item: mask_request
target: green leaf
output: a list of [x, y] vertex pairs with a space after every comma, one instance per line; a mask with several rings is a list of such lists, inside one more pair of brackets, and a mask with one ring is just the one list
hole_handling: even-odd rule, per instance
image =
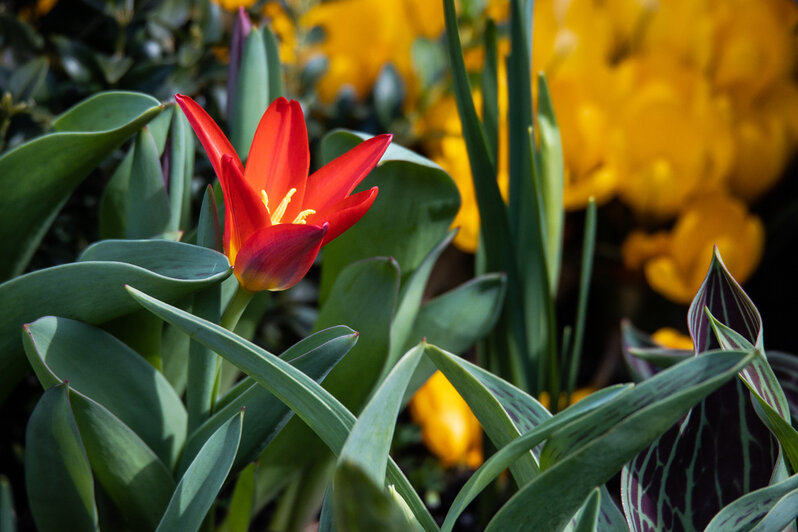
[[[795, 508], [798, 507], [798, 475], [794, 475], [780, 482], [757, 490], [744, 495], [722, 509], [706, 527], [705, 532], [722, 532], [728, 530], [784, 530], [796, 517]], [[787, 503], [786, 507], [781, 505]]]
[[8, 82], [6, 90], [10, 92], [14, 101], [19, 102], [29, 101], [33, 99], [45, 80], [49, 67], [49, 62], [46, 57], [40, 56], [15, 69]]
[[246, 532], [250, 531], [252, 513], [253, 513], [255, 493], [255, 471], [257, 467], [257, 463], [251, 463], [244, 468], [237, 479], [225, 520], [216, 532]]
[[180, 532], [190, 530], [198, 530], [207, 513], [222, 487], [234, 461], [240, 441], [244, 411], [242, 409], [215, 431], [202, 447], [182, 477], [155, 532]]
[[[638, 385], [604, 407], [564, 427], [551, 435], [541, 455], [541, 474], [527, 484], [506, 503], [490, 522], [487, 531], [539, 530], [559, 529], [567, 523], [595, 487], [602, 485], [627, 462], [672, 426], [693, 405], [734, 377], [739, 370], [751, 362], [754, 353], [721, 352], [693, 358], [658, 374]], [[530, 506], [541, 508], [540, 512], [528, 512]], [[567, 484], [563, 478], [571, 479]]]
[[481, 275], [425, 303], [419, 310], [407, 342], [417, 342], [426, 337], [429, 343], [439, 346], [449, 352], [458, 354], [463, 352], [490, 332], [499, 316], [503, 304], [506, 285], [506, 275], [499, 273]]
[[16, 512], [14, 506], [13, 494], [9, 480], [5, 475], [0, 475], [0, 532], [16, 532], [17, 528], [17, 523]]
[[80, 322], [64, 318], [44, 317], [24, 327], [23, 341], [27, 356], [45, 390], [67, 379], [72, 389], [92, 399], [107, 409], [129, 427], [171, 468], [175, 465], [186, 438], [186, 412], [179, 397], [163, 376], [132, 349], [105, 331]]
[[282, 75], [282, 67], [280, 62], [278, 42], [274, 34], [268, 26], [263, 26], [262, 30], [265, 49], [268, 78], [268, 100], [272, 101], [284, 95], [284, 91]]
[[418, 313], [429, 277], [438, 258], [443, 251], [451, 242], [456, 232], [450, 232], [443, 240], [430, 251], [413, 274], [409, 277], [402, 287], [397, 308], [391, 324], [390, 335], [390, 351], [383, 369], [383, 375], [388, 372], [406, 349], [407, 344], [413, 344], [420, 340], [413, 340], [409, 338]]
[[5, 191], [0, 200], [0, 239], [4, 244], [4, 252], [0, 261], [0, 279], [7, 279], [18, 275], [24, 270], [48, 228], [72, 191], [93, 169], [135, 132], [159, 113], [163, 109], [158, 101], [144, 94], [121, 92], [100, 93], [80, 103], [64, 113], [52, 123], [56, 132], [27, 142], [0, 157], [0, 188]]
[[195, 246], [176, 242], [154, 240], [150, 241], [105, 241], [90, 246], [78, 262], [33, 272], [0, 285], [0, 308], [6, 309], [0, 320], [0, 401], [11, 391], [12, 387], [27, 371], [19, 334], [22, 325], [45, 315], [56, 315], [95, 324], [99, 324], [134, 311], [138, 308], [124, 290], [124, 283], [136, 284], [168, 300], [173, 300], [220, 281], [229, 276], [231, 269], [226, 258], [217, 252]]
[[259, 122], [270, 101], [268, 92], [269, 82], [269, 75], [267, 63], [267, 56], [261, 31], [253, 27], [247, 37], [244, 45], [238, 79], [235, 102], [230, 119], [231, 133], [230, 139], [232, 144], [242, 161], [246, 160]]
[[333, 501], [333, 511], [336, 529], [349, 532], [369, 532], [373, 531], [396, 532], [407, 532], [413, 529], [401, 507], [395, 499], [391, 497], [381, 485], [376, 483], [358, 466], [349, 462], [342, 462], [336, 470], [335, 485], [332, 493]]
[[[245, 407], [248, 413], [243, 428], [241, 441], [233, 470], [237, 471], [256, 458], [281, 430], [293, 413], [268, 391], [256, 383], [252, 377], [246, 377], [216, 403], [213, 416], [191, 433], [180, 461], [178, 472], [184, 471], [199, 449], [209, 436], [234, 413]], [[329, 372], [356, 343], [358, 334], [346, 327], [340, 326], [321, 331], [299, 342], [283, 353], [282, 358], [316, 381], [322, 381]]]
[[44, 393], [30, 417], [26, 431], [25, 476], [28, 499], [37, 529], [44, 532], [63, 530], [66, 522], [71, 530], [80, 531], [98, 531], [98, 520], [91, 469], [68, 399], [68, 385], [64, 383], [51, 388]]
[[592, 411], [604, 406], [631, 388], [631, 385], [617, 385], [613, 387], [603, 389], [591, 395], [552, 417], [550, 416], [523, 434], [502, 447], [481, 466], [468, 480], [456, 497], [447, 514], [442, 530], [450, 531], [464, 509], [497, 477], [521, 457], [536, 447], [557, 430]]
[[601, 497], [601, 491], [597, 488], [592, 492], [583, 508], [577, 516], [577, 523], [573, 530], [576, 532], [592, 532], [598, 529], [598, 521]]
[[[355, 190], [363, 190], [379, 185], [379, 193], [372, 207], [357, 224], [324, 248], [320, 298], [322, 302], [326, 301], [337, 277], [348, 264], [363, 259], [377, 256], [392, 257], [399, 263], [403, 279], [408, 279], [429, 253], [445, 236], [460, 204], [457, 189], [450, 177], [437, 165], [396, 144], [391, 144], [378, 165]], [[336, 131], [327, 135], [322, 142], [323, 161], [327, 162], [353, 148], [369, 136], [346, 131]]]
[[[170, 131], [169, 171], [168, 192], [170, 207], [170, 218], [167, 227], [168, 231], [188, 230], [191, 223], [191, 185], [194, 162], [194, 137], [187, 119], [181, 109], [176, 105]], [[206, 246], [217, 250], [217, 248], [210, 246]]]
[[[166, 321], [181, 329], [227, 359], [253, 378], [291, 408], [304, 422], [308, 424], [334, 453], [339, 453], [355, 421], [355, 417], [328, 392], [300, 371], [266, 351], [222, 328], [157, 300], [129, 286], [128, 291], [140, 304]], [[439, 529], [422, 502], [396, 464], [391, 460], [388, 465], [387, 474], [388, 481], [393, 483], [425, 530], [433, 532]]]
[[130, 239], [149, 238], [164, 232], [167, 228], [170, 216], [170, 208], [156, 144], [148, 129], [144, 128], [138, 133], [134, 146], [134, 152], [128, 185], [124, 212], [126, 216], [125, 228], [126, 238]]
[[170, 499], [175, 483], [168, 468], [146, 444], [127, 426], [101, 405], [71, 389], [69, 395], [73, 411], [94, 475], [121, 513], [129, 527], [134, 530], [153, 530], [158, 523]]
[[135, 151], [135, 144], [131, 144], [127, 151], [125, 156], [119, 164], [106, 185], [100, 200], [99, 215], [99, 234], [101, 239], [124, 238], [126, 233], [126, 212], [127, 194]]
[[364, 408], [351, 431], [338, 457], [338, 465], [347, 463], [357, 467], [377, 486], [383, 486], [385, 479], [386, 462], [388, 458], [397, 418], [407, 386], [425, 350], [424, 343], [404, 355], [385, 379]]
[[486, 22], [484, 34], [485, 58], [485, 64], [481, 73], [482, 107], [483, 126], [487, 143], [492, 160], [498, 161], [499, 142], [498, 76], [498, 59], [496, 29], [495, 22], [489, 18]]

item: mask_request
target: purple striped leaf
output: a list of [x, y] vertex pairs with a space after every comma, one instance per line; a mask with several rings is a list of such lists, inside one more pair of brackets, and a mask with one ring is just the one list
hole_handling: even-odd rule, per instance
[[692, 352], [688, 350], [666, 348], [655, 342], [652, 337], [633, 326], [629, 320], [623, 320], [621, 324], [622, 334], [622, 353], [633, 377], [638, 382], [647, 379], [663, 369], [674, 365], [691, 356]]
[[768, 359], [773, 371], [783, 390], [788, 404], [791, 415], [794, 419], [798, 420], [798, 356], [783, 352], [771, 351], [768, 355]]

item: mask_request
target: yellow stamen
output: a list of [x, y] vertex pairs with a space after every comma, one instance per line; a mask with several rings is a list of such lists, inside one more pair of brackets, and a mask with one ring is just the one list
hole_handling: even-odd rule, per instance
[[270, 213], [268, 205], [268, 198], [267, 194], [265, 190], [261, 190], [262, 197], [262, 201], [264, 204], [265, 208], [266, 208], [268, 213]]
[[300, 212], [297, 216], [292, 223], [297, 224], [306, 224], [306, 217], [316, 213], [315, 209], [307, 209]]

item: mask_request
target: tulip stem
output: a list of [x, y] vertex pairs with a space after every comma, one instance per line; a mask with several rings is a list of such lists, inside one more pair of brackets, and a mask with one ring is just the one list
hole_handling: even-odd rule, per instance
[[233, 331], [243, 313], [246, 309], [254, 294], [239, 285], [233, 297], [227, 307], [221, 319], [221, 326], [228, 330]]

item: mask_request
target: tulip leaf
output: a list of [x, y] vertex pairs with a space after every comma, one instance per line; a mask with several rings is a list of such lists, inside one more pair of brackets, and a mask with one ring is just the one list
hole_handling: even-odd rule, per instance
[[257, 463], [250, 463], [240, 473], [234, 488], [226, 518], [222, 525], [218, 528], [218, 532], [248, 532], [250, 529], [254, 505], [255, 489], [255, 472], [257, 467]]
[[94, 495], [94, 486], [90, 465], [69, 402], [67, 384], [58, 384], [45, 391], [29, 419], [26, 431], [25, 474], [28, 499], [37, 529], [43, 532], [64, 530], [64, 523], [69, 523], [70, 530], [81, 531], [98, 531], [98, 518]]
[[[211, 434], [234, 413], [246, 407], [247, 418], [244, 422], [242, 436], [233, 470], [237, 471], [256, 459], [270, 441], [280, 432], [292, 415], [292, 411], [250, 377], [246, 377], [225, 395], [215, 406], [213, 416], [191, 433], [182, 455], [178, 471], [183, 472], [198, 450]], [[357, 333], [346, 327], [340, 326], [321, 331], [301, 341], [282, 354], [281, 358], [294, 366], [317, 382], [323, 380], [329, 372], [351, 349], [357, 341]]]
[[[324, 248], [320, 296], [322, 302], [326, 301], [336, 279], [347, 265], [358, 260], [378, 256], [393, 257], [399, 264], [404, 279], [408, 279], [434, 247], [444, 238], [460, 205], [459, 194], [451, 178], [436, 164], [396, 144], [390, 144], [379, 165], [365, 178], [356, 191], [378, 186], [379, 192], [373, 205], [358, 223]], [[326, 163], [356, 146], [369, 136], [347, 131], [336, 131], [327, 135], [322, 142], [323, 159]]]
[[96, 479], [120, 511], [128, 526], [134, 530], [152, 530], [158, 524], [176, 485], [168, 468], [146, 444], [128, 427], [104, 407], [74, 390], [70, 390], [70, 400], [74, 414], [87, 455]]
[[186, 412], [179, 397], [163, 376], [128, 346], [101, 329], [67, 318], [45, 317], [25, 326], [23, 341], [29, 361], [43, 386], [49, 388], [63, 381], [69, 380], [71, 389], [89, 397], [107, 409], [129, 427], [171, 468], [176, 462], [186, 437]]
[[573, 532], [592, 532], [599, 529], [598, 526], [600, 510], [601, 497], [601, 492], [598, 488], [593, 490], [586, 503], [577, 516], [577, 523], [573, 528]]
[[480, 79], [482, 92], [482, 108], [483, 126], [489, 152], [493, 160], [498, 160], [499, 132], [498, 83], [498, 58], [496, 28], [494, 20], [489, 18], [486, 22], [484, 35], [485, 57], [485, 64], [482, 70]]
[[13, 494], [10, 482], [5, 475], [0, 474], [0, 532], [16, 532], [17, 528], [17, 523], [16, 512], [14, 506]]
[[272, 101], [284, 95], [284, 91], [278, 41], [275, 35], [268, 26], [263, 26], [262, 28], [265, 50], [268, 76], [268, 100]]
[[106, 185], [100, 200], [99, 213], [99, 234], [102, 239], [124, 238], [126, 234], [125, 228], [126, 222], [125, 210], [127, 201], [126, 197], [128, 189], [135, 151], [135, 142], [128, 149], [125, 156], [119, 164]]
[[[721, 352], [691, 359], [660, 373], [624, 393], [622, 397], [558, 430], [548, 440], [541, 455], [541, 473], [522, 488], [495, 514], [486, 531], [556, 530], [566, 525], [594, 488], [609, 480], [628, 461], [667, 430], [694, 404], [732, 379], [741, 368], [750, 363], [754, 353]], [[540, 510], [535, 512], [528, 512], [531, 506]]]
[[[129, 293], [143, 306], [166, 321], [179, 328], [240, 368], [292, 409], [320, 437], [333, 453], [340, 453], [345, 441], [355, 422], [355, 416], [328, 392], [302, 372], [259, 347], [215, 324], [208, 322], [156, 299], [129, 286]], [[420, 498], [392, 459], [387, 467], [387, 480], [395, 486], [425, 530], [435, 532], [438, 528]]]
[[[727, 530], [783, 530], [796, 518], [795, 509], [798, 505], [798, 475], [793, 475], [787, 479], [744, 495], [722, 509], [706, 527], [705, 532], [721, 532]], [[778, 511], [774, 512], [782, 502], [789, 502], [785, 512]], [[779, 513], [782, 520], [775, 522]]]
[[[345, 463], [353, 465], [360, 469], [375, 486], [384, 486], [386, 466], [397, 418], [407, 386], [425, 350], [425, 345], [421, 345], [412, 349], [400, 359], [367, 403], [352, 429], [338, 457], [338, 467]], [[336, 480], [334, 486], [341, 484]]]
[[[349, 265], [341, 272], [329, 297], [321, 309], [315, 328], [317, 330], [340, 324], [344, 324], [359, 332], [358, 343], [346, 357], [329, 373], [322, 386], [351, 411], [359, 411], [381, 374], [389, 351], [391, 321], [399, 287], [399, 271], [394, 260], [379, 257], [360, 261]], [[260, 459], [261, 485], [280, 487], [288, 480], [285, 470], [290, 463], [292, 471], [298, 471], [310, 461], [324, 455], [327, 451], [308, 426], [299, 419], [293, 419], [265, 451]]]
[[4, 252], [0, 261], [0, 279], [7, 279], [19, 275], [24, 270], [42, 238], [72, 191], [92, 170], [134, 133], [159, 113], [163, 109], [158, 101], [147, 95], [127, 92], [109, 92], [96, 95], [72, 107], [53, 122], [55, 132], [27, 142], [0, 157], [0, 186], [4, 191], [0, 203], [0, 237], [4, 244]]
[[170, 218], [167, 227], [168, 231], [188, 230], [191, 223], [191, 184], [194, 166], [194, 137], [189, 123], [179, 106], [175, 106], [170, 131], [170, 141], [168, 159], [169, 163], [168, 192], [170, 207]]
[[8, 82], [6, 90], [10, 92], [14, 101], [21, 102], [28, 101], [33, 99], [45, 80], [49, 67], [49, 62], [47, 57], [41, 56], [29, 61], [15, 69]]
[[396, 532], [408, 532], [417, 528], [410, 525], [406, 516], [397, 502], [381, 485], [377, 483], [358, 466], [346, 461], [338, 466], [335, 479], [335, 486], [332, 493], [333, 509], [336, 530], [351, 532], [369, 532], [373, 531]]
[[[554, 416], [550, 417], [501, 448], [482, 465], [468, 480], [456, 497], [447, 514], [442, 530], [450, 531], [457, 519], [470, 502], [496, 478], [519, 458], [538, 446], [557, 430], [591, 412], [615, 400], [630, 389], [633, 385], [617, 385], [609, 388], [602, 389]], [[603, 523], [613, 524], [617, 519], [608, 512], [602, 512]], [[622, 524], [623, 517], [619, 516]], [[615, 530], [614, 526], [609, 530]]]
[[258, 124], [270, 101], [269, 89], [269, 76], [266, 52], [261, 31], [257, 28], [253, 27], [246, 38], [244, 44], [236, 89], [236, 95], [230, 119], [231, 129], [230, 141], [242, 161], [246, 161]]
[[129, 179], [125, 196], [125, 236], [129, 239], [149, 238], [164, 232], [168, 226], [170, 215], [170, 207], [156, 143], [148, 129], [144, 128], [138, 133], [134, 145], [134, 152]]
[[638, 382], [646, 379], [654, 375], [662, 368], [667, 368], [693, 356], [693, 352], [689, 350], [665, 348], [658, 344], [648, 335], [636, 328], [627, 320], [622, 320], [621, 328], [622, 353], [633, 378]]
[[158, 526], [155, 532], [179, 532], [189, 530], [198, 530], [228, 475], [236, 455], [241, 437], [244, 412], [243, 408], [221, 426], [208, 438], [187, 469], [177, 486]]
[[500, 272], [477, 277], [423, 304], [417, 314], [408, 342], [419, 341], [425, 337], [429, 343], [439, 346], [449, 352], [458, 354], [463, 352], [491, 331], [501, 311], [506, 287], [506, 276]]
[[6, 310], [0, 319], [0, 401], [27, 370], [19, 334], [21, 326], [44, 315], [56, 315], [93, 324], [98, 324], [137, 310], [138, 306], [129, 297], [122, 286], [126, 283], [136, 284], [168, 300], [176, 300], [187, 294], [220, 281], [229, 276], [231, 270], [227, 259], [217, 252], [183, 243], [153, 240], [149, 241], [105, 241], [90, 246], [84, 253], [79, 262], [49, 268], [30, 273], [0, 285], [0, 307]]
[[768, 359], [773, 371], [785, 394], [792, 418], [798, 420], [798, 356], [786, 353], [774, 351], [768, 352]]

